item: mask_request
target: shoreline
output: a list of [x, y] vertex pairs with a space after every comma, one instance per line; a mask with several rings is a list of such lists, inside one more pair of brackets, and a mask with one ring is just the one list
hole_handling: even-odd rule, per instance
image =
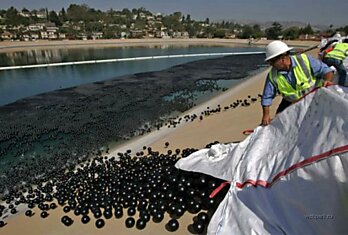
[[[18, 42], [14, 41], [4, 41], [0, 42], [0, 53], [6, 53], [30, 50], [56, 49], [67, 48], [106, 47], [133, 47], [171, 45], [181, 46], [196, 45], [216, 46], [239, 47], [251, 46], [262, 47], [266, 46], [271, 40], [258, 40], [254, 41], [249, 45], [249, 39], [101, 39], [99, 40], [73, 40], [51, 41], [46, 40], [28, 41], [22, 41]], [[319, 44], [319, 41], [284, 41], [290, 46], [302, 47], [307, 47]]]
[[[105, 155], [109, 157], [117, 156], [117, 153], [123, 153], [131, 149], [133, 154], [138, 151], [141, 151], [143, 146], [148, 146], [150, 147], [155, 146], [160, 149], [154, 149], [156, 150], [167, 151], [158, 143], [163, 142], [164, 147], [164, 143], [162, 140], [169, 136], [174, 132], [179, 132], [188, 125], [190, 125], [196, 122], [201, 122], [197, 119], [191, 122], [183, 122], [177, 125], [176, 128], [168, 128], [165, 126], [158, 130], [154, 130], [150, 133], [143, 136], [138, 136], [126, 142], [109, 149], [109, 153]], [[255, 75], [251, 75], [245, 78], [242, 82], [235, 86], [190, 109], [180, 114], [175, 120], [183, 119], [187, 115], [195, 115], [199, 116], [203, 112], [207, 110], [207, 106], [208, 107], [213, 110], [219, 106], [217, 105], [230, 103], [230, 97], [238, 97], [238, 99], [244, 99], [248, 96], [242, 97], [243, 93], [244, 95], [243, 89], [250, 87], [254, 83], [258, 83], [258, 80], [260, 80], [260, 75], [264, 75], [269, 69], [266, 68], [259, 72]], [[231, 139], [230, 142], [237, 141], [239, 139]], [[213, 114], [214, 115], [223, 115], [223, 113]], [[251, 94], [256, 96], [259, 94]], [[168, 148], [174, 151], [175, 149]], [[191, 145], [186, 147], [192, 147]]]

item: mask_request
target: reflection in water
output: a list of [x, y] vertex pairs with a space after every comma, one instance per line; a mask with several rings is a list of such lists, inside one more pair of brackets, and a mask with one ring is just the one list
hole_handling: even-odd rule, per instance
[[[15, 101], [19, 99], [50, 91], [76, 86], [83, 84], [112, 79], [121, 76], [143, 72], [156, 71], [165, 69], [180, 64], [207, 58], [208, 57], [190, 57], [188, 58], [176, 58], [152, 60], [134, 61], [111, 63], [68, 66], [41, 68], [0, 71], [0, 105], [4, 105]], [[134, 57], [143, 56], [178, 54], [209, 53], [230, 52], [261, 51], [261, 48], [239, 48], [217, 47], [195, 47], [191, 46], [183, 47], [160, 47], [156, 45], [152, 47], [144, 47], [104, 48], [63, 49], [41, 50], [31, 50], [22, 52], [4, 53], [0, 54], [0, 66], [8, 66], [28, 64], [55, 63], [61, 62], [91, 60]]]
[[203, 53], [222, 52], [239, 52], [260, 50], [261, 49], [249, 48], [239, 48], [198, 46], [194, 46], [184, 45], [179, 47], [170, 45], [152, 45], [145, 47], [122, 47], [114, 48], [110, 47], [98, 48], [70, 48], [48, 49], [32, 49], [25, 51], [2, 53], [0, 53], [0, 66], [13, 66], [34, 64], [53, 63], [78, 61], [93, 60], [108, 59], [132, 57], [177, 54]]

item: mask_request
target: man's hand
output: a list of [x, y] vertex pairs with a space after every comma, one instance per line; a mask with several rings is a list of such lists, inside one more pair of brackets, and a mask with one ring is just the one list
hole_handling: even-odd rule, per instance
[[328, 86], [333, 85], [333, 76], [334, 76], [333, 72], [329, 72], [324, 75], [324, 80], [323, 85], [324, 87]]
[[269, 125], [271, 121], [270, 114], [270, 106], [263, 106], [263, 114], [261, 123], [264, 127], [265, 126]]
[[264, 126], [266, 126], [270, 124], [271, 120], [270, 116], [268, 115], [264, 116], [266, 115], [263, 115], [261, 124]]
[[335, 84], [331, 81], [324, 81], [323, 84], [324, 88], [325, 87]]

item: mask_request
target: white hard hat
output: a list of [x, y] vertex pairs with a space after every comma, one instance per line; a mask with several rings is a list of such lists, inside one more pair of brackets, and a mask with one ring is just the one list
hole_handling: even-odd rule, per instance
[[280, 41], [273, 41], [267, 45], [266, 50], [266, 57], [265, 61], [267, 61], [278, 56], [279, 55], [283, 54], [293, 49], [292, 47], [288, 47], [284, 42]]
[[334, 38], [340, 38], [341, 36], [341, 35], [338, 31], [334, 36]]

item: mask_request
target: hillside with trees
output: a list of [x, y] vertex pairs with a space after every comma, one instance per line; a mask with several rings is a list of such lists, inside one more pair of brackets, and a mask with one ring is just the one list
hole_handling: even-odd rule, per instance
[[229, 21], [213, 22], [208, 18], [202, 21], [192, 19], [189, 14], [184, 15], [180, 12], [175, 12], [169, 15], [159, 14], [155, 14], [143, 7], [139, 8], [117, 10], [111, 9], [104, 11], [92, 8], [84, 4], [80, 5], [72, 4], [65, 9], [63, 8], [58, 12], [44, 8], [36, 10], [29, 10], [25, 8], [19, 10], [13, 7], [0, 10], [0, 28], [1, 40], [31, 40], [46, 39], [50, 40], [77, 39], [98, 39], [102, 38], [106, 39], [119, 38], [229, 38], [256, 39], [260, 38], [277, 39], [287, 39], [291, 40], [298, 39], [320, 39], [320, 37], [330, 35], [338, 31], [348, 36], [348, 25], [341, 28], [333, 28], [332, 25], [324, 31], [315, 31], [309, 23], [304, 27], [293, 26], [289, 27], [285, 27], [279, 22], [273, 22], [271, 26], [266, 28], [258, 24], [243, 24]]

